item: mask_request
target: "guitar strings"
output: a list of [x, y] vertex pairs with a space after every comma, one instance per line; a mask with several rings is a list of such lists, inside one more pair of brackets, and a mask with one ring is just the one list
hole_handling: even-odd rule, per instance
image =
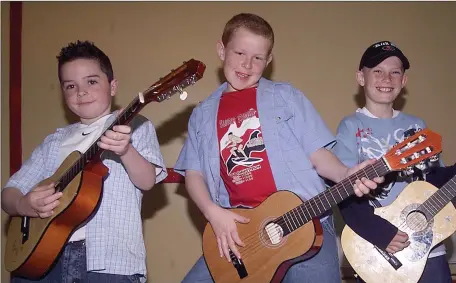
[[[78, 174], [82, 171], [85, 166], [86, 162], [84, 162], [87, 153], [92, 150], [97, 148], [96, 144], [102, 136], [101, 134], [100, 137], [90, 145], [90, 147], [67, 169], [55, 183], [55, 187], [58, 187], [62, 183], [66, 183], [65, 187], [60, 190], [63, 192], [67, 186], [74, 178]], [[136, 96], [124, 109], [118, 116], [105, 131], [109, 129], [118, 123], [119, 119], [117, 118], [126, 114], [125, 110], [132, 107], [138, 100], [138, 96]], [[71, 176], [69, 176], [71, 172]]]
[[[263, 248], [262, 242], [255, 239], [253, 239], [256, 243], [256, 245], [249, 247], [245, 241], [247, 247], [239, 247], [239, 253], [241, 250], [244, 255], [241, 258], [245, 259], [254, 254], [259, 250]], [[421, 221], [418, 215], [412, 215], [409, 222], [410, 224], [415, 225]], [[437, 214], [439, 211], [434, 206], [431, 202], [432, 197], [436, 196], [438, 192], [437, 192], [427, 199], [429, 200], [428, 205], [436, 210], [433, 214]], [[448, 191], [447, 185], [454, 189], [448, 182], [443, 188], [442, 186], [441, 190], [445, 196], [447, 196], [444, 190], [445, 189]], [[263, 229], [255, 231], [259, 234], [259, 237], [265, 241], [267, 241], [260, 236], [264, 236]], [[322, 193], [315, 197], [305, 202], [304, 205], [305, 206], [313, 199], [321, 197]], [[426, 201], [421, 205], [429, 211], [429, 208], [426, 207]], [[406, 221], [398, 227], [405, 227], [402, 225], [408, 226]], [[256, 236], [255, 233], [246, 237], [247, 240], [253, 236]], [[271, 237], [277, 236], [281, 232], [277, 232]], [[296, 209], [301, 206], [292, 209], [291, 211], [297, 210]], [[456, 183], [453, 179], [449, 181], [451, 181], [456, 184]], [[281, 224], [286, 221], [285, 218]], [[313, 205], [309, 203], [309, 207]], [[309, 223], [312, 220], [308, 220]], [[374, 167], [375, 164], [371, 166]], [[278, 221], [278, 223], [282, 221]], [[283, 216], [280, 217], [283, 218]]]
[[[259, 249], [263, 248], [262, 242], [257, 240], [257, 236], [265, 235], [263, 233], [263, 229], [258, 229], [258, 230], [246, 236], [243, 241], [246, 246], [245, 247], [237, 246], [240, 252], [244, 253], [241, 258], [245, 259], [251, 255], [252, 253], [256, 253]], [[340, 182], [329, 189], [306, 201], [302, 204], [298, 206], [287, 212], [287, 213], [291, 212], [296, 214], [295, 210], [299, 208], [306, 208], [309, 212], [309, 208], [313, 208], [313, 204], [309, 202], [313, 199], [316, 204], [315, 198], [319, 198], [321, 203], [321, 198], [324, 194], [329, 192], [331, 194], [336, 192], [340, 194], [339, 190], [344, 189], [349, 196], [354, 193], [352, 192], [348, 194], [345, 187]], [[375, 167], [384, 166], [380, 161], [369, 166], [367, 170], [364, 168], [356, 172], [350, 176], [345, 179], [349, 179], [354, 176], [359, 177], [357, 174], [363, 170], [366, 175], [373, 173], [377, 174]], [[287, 220], [284, 217], [286, 213], [275, 219], [281, 218], [275, 223], [281, 226], [286, 223]], [[300, 227], [310, 222], [313, 218], [308, 219], [304, 214], [305, 219], [306, 218], [307, 222], [298, 227]], [[270, 237], [274, 237], [282, 233], [278, 232], [273, 233]], [[216, 247], [209, 249], [211, 250], [218, 249], [218, 246], [214, 246]], [[248, 245], [252, 243], [255, 245]], [[290, 231], [290, 235], [291, 233], [294, 231]], [[333, 190], [335, 192], [330, 192]]]
[[[341, 181], [340, 183], [329, 189], [321, 193], [315, 197], [306, 201], [301, 205], [292, 209], [290, 212], [296, 214], [296, 212], [300, 207], [302, 211], [303, 206], [309, 213], [309, 208], [310, 206], [313, 210], [313, 205], [311, 202], [313, 199], [316, 204], [316, 198], [318, 198], [321, 203], [321, 199], [323, 195], [328, 193], [333, 194], [337, 192], [341, 197], [341, 199], [343, 199], [339, 191], [342, 187], [348, 195], [346, 196], [350, 196], [345, 187], [346, 186], [341, 185]], [[379, 163], [377, 163], [369, 166], [372, 166], [366, 170], [363, 169], [365, 174], [368, 175], [372, 173], [375, 173], [378, 177], [377, 171], [382, 168], [378, 168]], [[275, 222], [281, 226], [287, 221], [284, 216], [287, 214], [284, 214], [284, 215], [280, 217], [279, 221]], [[248, 242], [252, 236], [256, 236], [256, 234], [255, 233], [246, 237], [246, 242]], [[269, 237], [274, 237], [280, 234], [280, 231], [278, 231], [274, 233]], [[313, 218], [308, 219], [304, 214], [306, 221], [303, 225], [306, 223], [310, 222]], [[351, 175], [348, 179], [352, 176], [360, 177], [356, 174], [361, 172], [361, 170]], [[246, 249], [247, 251], [246, 255], [250, 254], [248, 248], [244, 248], [244, 252]], [[262, 230], [258, 230], [257, 232], [261, 231], [260, 233], [260, 235], [266, 235], [262, 233], [264, 231]], [[254, 252], [256, 251], [255, 246], [252, 246], [252, 251]], [[293, 230], [295, 230], [299, 227], [294, 223], [296, 228]], [[291, 223], [290, 221], [290, 226], [294, 226]], [[376, 166], [378, 170], [375, 169]], [[322, 213], [320, 209], [319, 211], [321, 213]], [[291, 229], [289, 229], [291, 234]], [[326, 194], [325, 197], [327, 199]], [[333, 198], [335, 200], [334, 195]], [[289, 228], [288, 226], [287, 224], [287, 228]], [[330, 206], [328, 209], [331, 208]], [[382, 165], [381, 162], [380, 165]], [[353, 192], [350, 193], [353, 194]]]
[[[427, 212], [434, 215], [428, 220], [426, 217], [426, 223], [429, 224], [429, 221], [445, 207], [452, 199], [451, 195], [453, 194], [449, 190], [450, 188], [455, 191], [456, 189], [452, 187], [451, 182], [456, 183], [453, 179], [452, 179], [444, 185], [444, 186], [434, 193], [415, 210], [419, 210], [421, 208], [427, 209]], [[408, 220], [410, 221], [405, 220], [398, 228], [402, 229], [407, 228], [414, 230], [413, 227], [417, 227], [419, 223], [422, 222], [420, 217], [416, 214], [412, 214]], [[445, 195], [440, 197], [442, 197], [443, 203], [437, 198], [441, 194]], [[435, 205], [431, 203], [434, 201]], [[424, 211], [425, 217], [426, 215]], [[448, 198], [447, 200], [444, 199]], [[450, 197], [447, 196], [450, 195]]]
[[[243, 257], [241, 258], [246, 258], [253, 253], [257, 252], [259, 249], [254, 246], [253, 245], [253, 249], [247, 249], [247, 245], [245, 248], [241, 247], [239, 249], [241, 253], [241, 250], [247, 251]], [[414, 215], [412, 215], [409, 224], [410, 222], [414, 224], [420, 222], [419, 217], [417, 216], [413, 217]], [[448, 190], [449, 189], [445, 187], [447, 186], [445, 186], [441, 188], [441, 190], [446, 196], [445, 191], [442, 190], [444, 189]], [[404, 227], [401, 225], [403, 225], [407, 226], [407, 222], [402, 223], [404, 224], [399, 225], [399, 227]], [[434, 208], [430, 202], [429, 200], [429, 205]], [[453, 189], [453, 188], [450, 184], [446, 184], [449, 186]], [[456, 184], [456, 182], [452, 180], [451, 181]], [[421, 204], [425, 207], [425, 203]], [[431, 196], [429, 199], [430, 199], [433, 197]], [[259, 248], [261, 249], [262, 247], [260, 246]], [[319, 195], [315, 196], [318, 197], [319, 197]], [[263, 230], [259, 230], [257, 231], [261, 231]], [[263, 235], [265, 234], [261, 234], [259, 235]], [[432, 195], [435, 196], [436, 194]], [[296, 208], [292, 209], [295, 210]], [[261, 244], [261, 240], [260, 243], [258, 244]], [[416, 220], [417, 218], [418, 220], [418, 221]], [[437, 210], [436, 213], [438, 212]], [[275, 237], [277, 234], [276, 232], [276, 234]], [[250, 254], [249, 252], [250, 250]]]
[[[252, 242], [251, 238], [259, 235], [259, 238], [262, 238], [265, 234], [262, 229], [260, 229], [245, 238], [246, 240], [245, 242], [246, 246], [245, 248], [241, 247], [239, 251], [243, 250], [244, 255], [241, 257], [245, 259], [249, 257], [252, 253], [256, 253], [261, 248], [263, 243], [254, 239], [252, 240], [257, 244], [252, 246], [247, 245], [247, 241], [248, 242]], [[342, 188], [346, 191], [348, 197], [349, 196], [354, 193], [352, 191], [350, 195], [347, 191], [344, 185], [339, 185], [342, 183], [340, 182], [328, 190], [324, 191], [313, 198], [306, 201], [302, 204], [297, 207], [293, 208], [290, 212], [294, 211], [301, 207], [308, 209], [309, 207], [313, 207], [313, 204], [309, 202], [313, 199], [316, 204], [315, 198], [319, 198], [321, 202], [322, 195], [329, 192], [331, 194], [338, 192], [340, 196], [339, 190]], [[382, 169], [377, 166], [385, 166], [379, 162], [369, 166], [368, 170], [362, 169], [366, 175], [371, 175], [369, 174], [374, 173], [378, 176], [377, 172], [379, 171], [374, 168]], [[286, 214], [284, 214], [279, 221], [275, 222], [281, 226], [287, 221], [283, 216]], [[280, 231], [276, 231], [278, 232], [272, 233], [270, 237], [275, 237], [281, 233]], [[348, 179], [353, 176], [360, 177], [356, 174], [362, 172], [359, 170], [346, 179]], [[308, 219], [304, 214], [305, 219], [306, 218], [307, 222], [300, 226], [300, 227], [310, 222], [313, 218]], [[292, 232], [289, 228], [291, 235], [291, 233], [298, 228], [295, 222], [296, 227]], [[263, 241], [267, 241], [267, 236], [265, 236], [263, 240]]]
[[[260, 239], [263, 234], [263, 229], [260, 229], [245, 237], [243, 241], [246, 246], [244, 247], [238, 246], [239, 252], [242, 252], [242, 258], [245, 259], [256, 252], [263, 247], [261, 240], [259, 242], [256, 238], [258, 234]], [[301, 207], [305, 207], [308, 211], [309, 207], [313, 209], [313, 205], [309, 202], [312, 200], [316, 203], [315, 199], [317, 198], [321, 200], [322, 195], [327, 192], [334, 193], [337, 192], [340, 194], [339, 190], [334, 190], [334, 192], [331, 192], [331, 190], [336, 188], [341, 182], [340, 182], [333, 187], [319, 194], [313, 198], [306, 201], [303, 204], [296, 207], [288, 212], [292, 212], [296, 210]], [[367, 171], [371, 173], [375, 172], [378, 177], [377, 171], [375, 168], [376, 166], [378, 170], [383, 168], [378, 168], [378, 165], [386, 166], [378, 162], [370, 165]], [[274, 223], [278, 223], [281, 227], [282, 224], [286, 223], [286, 219], [284, 217], [286, 213], [279, 217], [282, 219]], [[271, 235], [272, 238], [282, 233], [279, 230]], [[348, 179], [354, 175], [358, 177], [357, 173], [360, 173], [361, 170], [359, 170], [346, 179]], [[307, 221], [306, 224], [312, 220], [312, 218], [309, 220], [305, 217]], [[252, 246], [248, 244], [252, 243], [253, 241], [255, 245]], [[348, 193], [343, 185], [344, 190]], [[217, 248], [218, 250], [218, 245], [213, 249]], [[368, 175], [364, 169], [363, 167], [364, 172]]]

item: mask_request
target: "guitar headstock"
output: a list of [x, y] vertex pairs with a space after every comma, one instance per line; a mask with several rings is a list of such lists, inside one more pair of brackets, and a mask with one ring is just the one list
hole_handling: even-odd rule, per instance
[[144, 99], [144, 103], [155, 102], [161, 102], [166, 99], [177, 93], [183, 93], [183, 90], [187, 87], [194, 84], [197, 81], [202, 78], [206, 67], [205, 64], [200, 61], [193, 59], [189, 59], [191, 60], [185, 62], [180, 66], [176, 69], [171, 71], [171, 72], [148, 88], [143, 94]]
[[441, 143], [442, 139], [440, 135], [426, 128], [405, 139], [403, 142], [397, 144], [384, 155], [384, 159], [392, 171], [400, 171], [416, 165], [425, 160], [435, 158], [442, 150]]

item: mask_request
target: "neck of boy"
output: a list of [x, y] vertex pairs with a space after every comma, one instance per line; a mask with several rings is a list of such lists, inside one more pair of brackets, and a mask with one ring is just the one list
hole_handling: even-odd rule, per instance
[[367, 101], [365, 106], [372, 114], [378, 118], [392, 118], [393, 116], [393, 104], [383, 104], [369, 103], [369, 101]]

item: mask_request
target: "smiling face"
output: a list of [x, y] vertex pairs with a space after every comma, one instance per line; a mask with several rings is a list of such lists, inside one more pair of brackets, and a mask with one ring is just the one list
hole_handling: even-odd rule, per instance
[[111, 98], [116, 95], [117, 81], [114, 79], [109, 83], [107, 75], [101, 70], [100, 65], [97, 60], [89, 59], [76, 59], [63, 64], [60, 69], [61, 83], [61, 88], [67, 105], [72, 112], [80, 117], [82, 124], [91, 124], [103, 116], [110, 113], [111, 109]]
[[225, 46], [221, 41], [217, 42], [217, 50], [219, 57], [223, 62], [223, 69], [225, 77], [228, 83], [228, 88], [226, 91], [242, 90], [248, 88], [256, 86], [265, 69], [272, 59], [272, 54], [270, 54], [271, 44], [272, 46], [271, 40], [263, 36], [254, 33], [245, 28], [241, 27], [234, 32], [229, 42]]
[[356, 76], [358, 82], [364, 89], [366, 100], [366, 105], [389, 105], [392, 107], [394, 101], [400, 93], [407, 81], [407, 77], [404, 72], [402, 62], [397, 56], [393, 56], [386, 59], [376, 66], [372, 68], [364, 67], [361, 71], [357, 71]]

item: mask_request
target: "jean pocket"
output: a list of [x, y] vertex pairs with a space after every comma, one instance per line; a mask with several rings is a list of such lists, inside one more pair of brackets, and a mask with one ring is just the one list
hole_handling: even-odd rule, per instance
[[333, 221], [333, 217], [331, 216], [329, 216], [326, 220], [321, 223], [323, 228], [323, 229], [330, 233], [331, 235], [335, 236], [336, 234], [336, 233]]
[[138, 274], [133, 274], [135, 275], [131, 275], [127, 276], [128, 281], [132, 283], [139, 283], [141, 282], [140, 279], [142, 276]]

